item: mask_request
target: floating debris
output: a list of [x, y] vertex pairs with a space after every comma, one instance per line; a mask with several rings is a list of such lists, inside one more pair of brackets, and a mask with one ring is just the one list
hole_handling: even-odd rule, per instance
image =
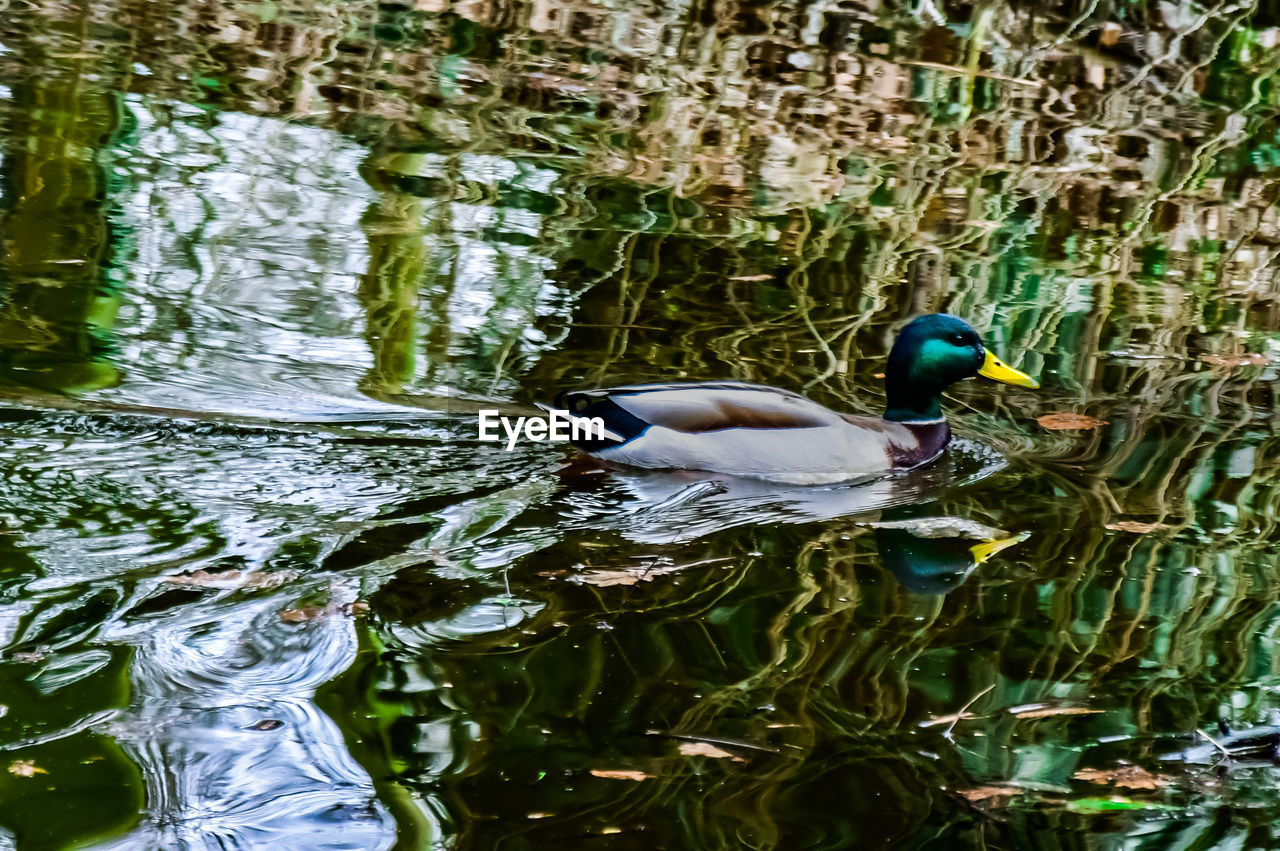
[[36, 765], [35, 761], [27, 760], [16, 760], [8, 765], [8, 772], [12, 775], [19, 777], [30, 778], [38, 774], [48, 774], [48, 771]]
[[1047, 704], [1027, 704], [1009, 708], [1007, 712], [1016, 718], [1023, 719], [1036, 719], [1060, 716], [1075, 716], [1101, 714], [1103, 710], [1077, 706], [1055, 706]]
[[1145, 534], [1157, 531], [1173, 529], [1177, 527], [1161, 523], [1151, 523], [1139, 521], [1127, 520], [1106, 524], [1104, 528], [1114, 531], [1120, 531], [1138, 534]]
[[1165, 761], [1180, 761], [1193, 764], [1206, 764], [1227, 760], [1238, 759], [1248, 761], [1259, 761], [1280, 762], [1280, 726], [1259, 726], [1236, 733], [1230, 733], [1216, 738], [1203, 731], [1196, 731], [1208, 743], [1162, 757]]
[[1088, 768], [1079, 770], [1073, 775], [1076, 780], [1102, 785], [1109, 785], [1139, 791], [1154, 791], [1169, 785], [1173, 781], [1169, 776], [1155, 774], [1135, 765], [1121, 765], [1114, 768]]
[[1200, 361], [1211, 366], [1222, 367], [1258, 366], [1268, 365], [1269, 361], [1266, 356], [1256, 353], [1246, 353], [1237, 355], [1224, 355], [1206, 354], [1199, 357]]
[[954, 793], [972, 804], [979, 805], [984, 808], [1003, 807], [1014, 797], [1023, 794], [1023, 790], [1017, 787], [1002, 785], [987, 785], [970, 789], [954, 790]]
[[1107, 424], [1108, 421], [1081, 414], [1063, 412], [1043, 415], [1037, 418], [1037, 422], [1045, 429], [1054, 430], [1088, 430], [1095, 429]]
[[284, 721], [277, 719], [263, 719], [249, 726], [247, 729], [254, 731], [272, 731], [280, 728], [284, 726]]
[[650, 779], [654, 776], [638, 770], [614, 770], [592, 769], [589, 773], [593, 776], [600, 778], [639, 781]]
[[726, 750], [705, 742], [682, 742], [679, 746], [679, 751], [682, 755], [691, 756], [704, 756], [714, 758], [728, 758], [732, 761], [740, 762], [744, 761], [741, 757], [737, 756]]
[[293, 571], [243, 571], [235, 569], [223, 571], [208, 571], [199, 569], [189, 573], [172, 575], [163, 577], [164, 581], [177, 586], [219, 589], [267, 589], [280, 586], [295, 578], [297, 574]]
[[1067, 810], [1078, 813], [1087, 814], [1093, 814], [1117, 811], [1175, 811], [1181, 808], [1170, 805], [1153, 802], [1135, 800], [1119, 797], [1110, 798], [1089, 798], [1066, 801], [1065, 806]]

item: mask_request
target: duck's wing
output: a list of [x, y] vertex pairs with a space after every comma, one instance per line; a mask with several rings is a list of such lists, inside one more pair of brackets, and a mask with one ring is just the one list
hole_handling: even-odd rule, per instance
[[732, 382], [638, 385], [568, 392], [558, 397], [557, 404], [575, 417], [599, 417], [607, 429], [625, 440], [636, 437], [652, 425], [678, 432], [691, 434], [736, 429], [807, 429], [842, 424], [840, 415], [794, 392], [766, 386]]

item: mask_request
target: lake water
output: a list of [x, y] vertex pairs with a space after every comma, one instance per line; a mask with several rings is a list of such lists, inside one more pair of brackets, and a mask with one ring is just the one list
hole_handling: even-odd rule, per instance
[[[1256, 848], [1280, 843], [1280, 769], [1272, 760], [1167, 759], [1231, 728], [1273, 724], [1280, 705], [1277, 394], [1280, 358], [1280, 19], [1238, 4], [1035, 2], [402, 0], [0, 0], [0, 848], [529, 849]], [[561, 390], [651, 380], [742, 379], [790, 388], [843, 411], [878, 412], [885, 355], [905, 318], [940, 309], [966, 317], [1007, 362], [1041, 378], [1039, 391], [967, 381], [945, 403], [959, 440], [935, 467], [854, 487], [797, 488], [666, 473], [563, 477], [564, 445], [481, 443], [476, 411], [528, 414]], [[1022, 538], [979, 564], [971, 546]]]

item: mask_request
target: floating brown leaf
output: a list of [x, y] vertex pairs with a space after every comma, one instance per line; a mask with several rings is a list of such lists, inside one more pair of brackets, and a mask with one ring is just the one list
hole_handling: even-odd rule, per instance
[[1150, 523], [1128, 520], [1130, 521], [1119, 521], [1105, 525], [1106, 529], [1114, 531], [1121, 531], [1139, 534], [1144, 534], [1160, 530], [1170, 529], [1175, 528], [1166, 524], [1156, 523]]
[[1019, 794], [1023, 791], [1015, 787], [990, 785], [961, 790], [955, 790], [957, 794], [972, 803], [987, 803], [992, 805], [1001, 806], [1007, 803], [1007, 799]]
[[649, 578], [643, 574], [624, 570], [590, 570], [575, 577], [576, 581], [600, 587], [621, 586], [628, 586]]
[[1268, 361], [1265, 356], [1257, 353], [1245, 353], [1236, 355], [1222, 355], [1206, 354], [1199, 357], [1200, 361], [1209, 365], [1221, 367], [1254, 366], [1266, 365]]
[[1091, 783], [1115, 786], [1135, 790], [1145, 790], [1152, 791], [1168, 786], [1171, 780], [1168, 776], [1154, 774], [1138, 766], [1131, 764], [1108, 769], [1081, 769], [1074, 774], [1075, 779]]
[[679, 752], [684, 755], [693, 756], [705, 756], [715, 758], [729, 758], [734, 761], [742, 762], [742, 758], [736, 756], [730, 752], [711, 744], [703, 742], [682, 742], [679, 746]]
[[10, 654], [10, 660], [20, 663], [27, 664], [37, 664], [44, 661], [47, 657], [46, 651], [40, 647], [31, 651], [17, 651]]
[[748, 282], [754, 282], [772, 280], [775, 276], [771, 274], [757, 274], [755, 275], [732, 276], [729, 280]]
[[279, 616], [282, 621], [288, 623], [302, 623], [314, 621], [334, 612], [330, 607], [312, 606], [284, 609], [279, 612]]
[[671, 573], [706, 562], [697, 562], [690, 564], [658, 566], [653, 564], [623, 569], [590, 569], [569, 577], [570, 581], [588, 584], [599, 587], [618, 586], [630, 586], [642, 581], [651, 581], [662, 575]]
[[234, 569], [214, 572], [199, 569], [190, 573], [165, 576], [164, 581], [183, 587], [197, 587], [219, 589], [233, 589], [237, 588], [262, 589], [275, 587], [284, 584], [296, 575], [290, 571], [242, 571]]
[[14, 776], [30, 778], [38, 774], [49, 774], [46, 770], [37, 766], [32, 760], [16, 760], [8, 765], [8, 772]]
[[611, 770], [593, 769], [589, 772], [592, 776], [609, 779], [640, 781], [651, 778], [653, 776], [641, 771], [633, 770]]
[[263, 719], [249, 726], [248, 729], [255, 731], [272, 731], [284, 726], [284, 721], [277, 719]]
[[1051, 430], [1085, 430], [1094, 429], [1107, 424], [1108, 421], [1081, 414], [1064, 412], [1043, 415], [1037, 418], [1037, 422], [1044, 428]]
[[282, 609], [279, 613], [280, 619], [286, 623], [306, 623], [337, 615], [350, 616], [359, 616], [368, 612], [368, 604], [362, 601], [355, 601], [347, 604], [331, 603], [324, 606], [316, 605]]

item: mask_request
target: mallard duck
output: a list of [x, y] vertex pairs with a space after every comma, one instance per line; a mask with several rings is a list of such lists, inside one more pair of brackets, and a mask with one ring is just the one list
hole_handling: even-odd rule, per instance
[[604, 462], [643, 468], [700, 470], [794, 484], [836, 483], [924, 465], [939, 457], [952, 437], [940, 405], [940, 394], [954, 382], [978, 375], [1009, 384], [1036, 389], [1038, 381], [1004, 363], [984, 347], [978, 334], [965, 321], [946, 313], [918, 317], [901, 330], [890, 353], [885, 371], [886, 409], [882, 418], [837, 413], [790, 390], [738, 382], [654, 384], [564, 392], [555, 401], [572, 418], [597, 419], [605, 428], [573, 443], [590, 456]]

